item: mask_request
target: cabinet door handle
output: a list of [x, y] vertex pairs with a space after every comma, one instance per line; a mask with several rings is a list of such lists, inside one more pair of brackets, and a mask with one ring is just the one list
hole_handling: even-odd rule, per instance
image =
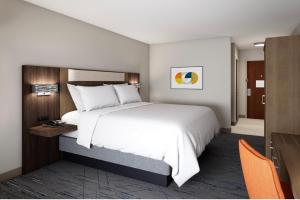
[[279, 162], [277, 158], [278, 157], [272, 156], [272, 160], [276, 169], [280, 169]]

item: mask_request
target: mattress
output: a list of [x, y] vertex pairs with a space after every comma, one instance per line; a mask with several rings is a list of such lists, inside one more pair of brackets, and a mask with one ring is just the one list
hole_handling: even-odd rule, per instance
[[93, 146], [89, 149], [79, 145], [76, 142], [76, 138], [67, 136], [59, 136], [59, 150], [65, 152], [71, 153], [83, 156], [100, 160], [129, 167], [130, 167], [146, 171], [166, 176], [169, 176], [171, 173], [171, 169], [169, 165], [162, 161], [156, 160], [149, 158], [128, 153], [124, 153], [116, 150], [112, 150], [105, 148], [101, 147]]

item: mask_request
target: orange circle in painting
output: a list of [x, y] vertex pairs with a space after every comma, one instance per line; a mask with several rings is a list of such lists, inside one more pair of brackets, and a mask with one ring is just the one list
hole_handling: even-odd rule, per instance
[[193, 72], [180, 72], [176, 74], [175, 79], [177, 84], [194, 84], [198, 82], [198, 77], [197, 73]]

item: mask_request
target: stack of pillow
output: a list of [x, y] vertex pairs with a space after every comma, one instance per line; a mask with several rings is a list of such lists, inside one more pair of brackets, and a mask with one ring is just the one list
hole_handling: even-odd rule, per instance
[[136, 87], [133, 85], [124, 84], [114, 85], [95, 86], [91, 87], [83, 86], [78, 86], [67, 84], [70, 93], [76, 107], [78, 111], [89, 111], [102, 108], [126, 104], [128, 103], [141, 102], [141, 98]]

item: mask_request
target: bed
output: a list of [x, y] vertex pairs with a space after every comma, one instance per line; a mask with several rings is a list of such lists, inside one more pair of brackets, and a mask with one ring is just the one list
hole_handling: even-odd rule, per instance
[[[197, 159], [204, 150], [206, 146], [220, 130], [219, 123], [213, 110], [204, 106], [165, 104], [142, 102], [136, 88], [127, 84], [139, 82], [139, 74], [106, 74], [98, 74], [94, 71], [62, 70], [60, 82], [61, 90], [60, 109], [63, 122], [79, 126], [77, 131], [62, 135], [59, 139], [59, 148], [63, 155], [64, 159], [107, 170], [116, 173], [157, 184], [167, 186], [172, 179], [179, 187], [200, 171]], [[73, 94], [68, 92], [66, 84], [71, 92], [70, 84], [78, 89], [86, 110], [82, 109]], [[100, 78], [106, 78], [112, 81], [96, 81]], [[137, 94], [126, 95], [130, 90]], [[106, 105], [96, 106], [99, 102]], [[110, 87], [114, 88], [114, 92], [110, 92]], [[118, 93], [115, 98], [113, 93]], [[89, 87], [91, 86], [103, 86], [101, 87]]]
[[61, 119], [67, 123], [78, 125], [78, 131], [66, 134], [60, 138], [60, 151], [84, 156], [133, 168], [164, 176], [171, 176], [179, 187], [200, 170], [197, 160], [207, 145], [219, 131], [219, 127], [218, 122], [214, 113], [210, 108], [201, 106], [195, 106], [164, 104], [157, 104], [142, 102], [128, 104], [105, 108], [81, 113], [77, 111], [66, 113]]

